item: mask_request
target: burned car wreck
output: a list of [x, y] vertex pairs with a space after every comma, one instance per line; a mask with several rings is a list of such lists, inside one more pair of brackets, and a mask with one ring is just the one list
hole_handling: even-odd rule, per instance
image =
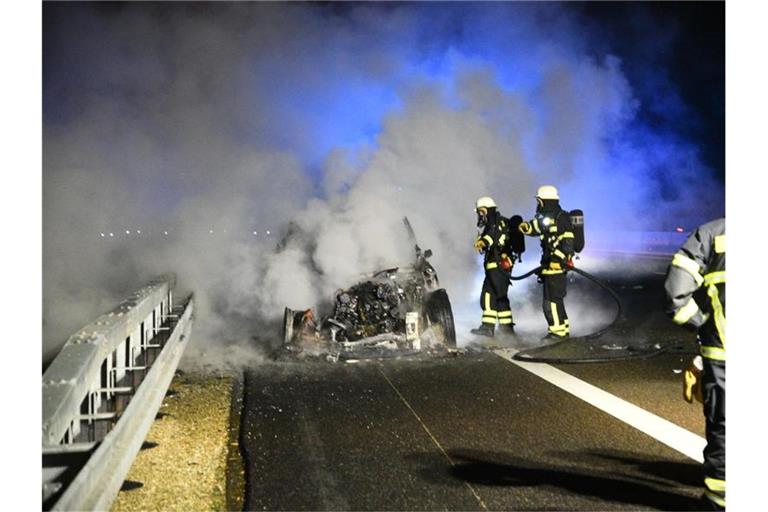
[[413, 264], [375, 271], [366, 279], [346, 289], [337, 290], [331, 303], [332, 311], [328, 316], [319, 319], [312, 309], [296, 310], [286, 307], [283, 319], [283, 342], [275, 355], [280, 358], [288, 356], [301, 358], [320, 357], [332, 361], [409, 355], [428, 352], [445, 352], [456, 348], [456, 336], [453, 315], [447, 292], [439, 284], [437, 273], [428, 260], [432, 254], [431, 250], [422, 251], [418, 245], [408, 219], [403, 219], [416, 252]]

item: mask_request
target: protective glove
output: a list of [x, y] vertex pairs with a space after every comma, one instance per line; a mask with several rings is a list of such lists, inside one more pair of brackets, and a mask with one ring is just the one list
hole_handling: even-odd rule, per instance
[[699, 310], [688, 320], [687, 324], [691, 327], [696, 330], [708, 321], [710, 315]]
[[486, 243], [484, 239], [479, 238], [475, 241], [474, 245], [475, 251], [476, 249], [478, 253], [482, 253], [484, 252], [486, 248]]
[[513, 262], [512, 261], [507, 254], [502, 253], [501, 257], [500, 264], [501, 269], [505, 271], [509, 271], [511, 270], [513, 266]]
[[688, 368], [683, 373], [683, 397], [688, 403], [692, 403], [694, 397], [701, 404], [703, 400], [701, 385], [701, 381], [703, 365], [703, 361], [701, 356], [696, 356], [692, 361]]
[[524, 234], [530, 234], [532, 230], [531, 227], [530, 223], [526, 222], [528, 221], [524, 221], [519, 224], [518, 229]]
[[709, 314], [698, 310], [687, 322], [681, 325], [684, 329], [690, 332], [698, 332], [700, 326], [707, 322], [709, 318]]

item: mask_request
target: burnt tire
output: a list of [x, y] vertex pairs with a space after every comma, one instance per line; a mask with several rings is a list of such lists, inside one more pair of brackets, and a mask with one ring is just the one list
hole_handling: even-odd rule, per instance
[[443, 341], [446, 347], [452, 348], [456, 348], [456, 336], [454, 320], [450, 303], [447, 292], [443, 289], [438, 289], [428, 297], [426, 305], [426, 313], [430, 324], [436, 324], [441, 326], [444, 338]]

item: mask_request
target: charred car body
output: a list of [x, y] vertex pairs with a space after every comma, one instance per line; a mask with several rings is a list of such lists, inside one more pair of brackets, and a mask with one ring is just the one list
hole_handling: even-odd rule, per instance
[[347, 289], [340, 289], [334, 294], [331, 315], [318, 319], [312, 309], [296, 310], [285, 307], [283, 323], [283, 343], [277, 354], [305, 357], [325, 356], [329, 360], [394, 356], [419, 353], [425, 351], [444, 351], [456, 348], [456, 337], [453, 316], [447, 292], [440, 285], [435, 269], [427, 260], [432, 254], [431, 250], [422, 251], [416, 242], [411, 226], [406, 217], [404, 221], [415, 249], [415, 260], [411, 265], [388, 268], [374, 272], [366, 279]]

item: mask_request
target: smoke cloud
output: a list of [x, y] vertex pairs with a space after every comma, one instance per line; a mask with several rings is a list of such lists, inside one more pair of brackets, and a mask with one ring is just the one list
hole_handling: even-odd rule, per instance
[[[423, 247], [434, 250], [433, 263], [453, 302], [460, 325], [476, 322], [479, 262], [472, 249], [475, 198], [492, 194], [504, 214], [533, 214], [535, 187], [549, 182], [560, 187], [564, 208], [584, 208], [590, 226], [601, 229], [668, 229], [670, 221], [693, 224], [723, 214], [723, 189], [691, 141], [656, 131], [639, 116], [645, 102], [681, 102], [673, 93], [639, 97], [618, 56], [595, 50], [580, 29], [586, 23], [576, 9], [552, 4], [275, 4], [271, 3], [191, 4], [49, 4], [44, 5], [44, 99], [43, 198], [44, 358], [52, 357], [68, 335], [160, 272], [176, 271], [182, 292], [195, 291], [199, 309], [190, 354], [210, 359], [227, 353], [242, 361], [253, 336], [277, 339], [282, 308], [312, 307], [371, 270], [412, 259], [401, 217], [408, 216]], [[540, 316], [537, 298], [532, 312], [521, 306], [517, 320]], [[537, 244], [530, 244], [527, 262], [536, 263]]]

